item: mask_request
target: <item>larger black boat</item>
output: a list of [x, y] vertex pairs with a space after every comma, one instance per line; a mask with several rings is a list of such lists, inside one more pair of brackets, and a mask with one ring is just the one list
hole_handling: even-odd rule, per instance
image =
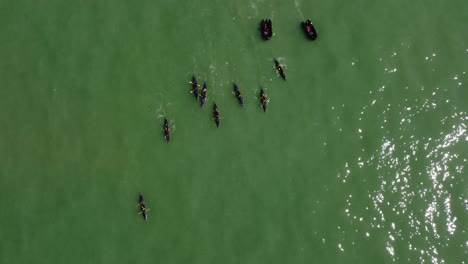
[[260, 29], [261, 35], [264, 40], [270, 40], [273, 34], [272, 31], [272, 23], [270, 19], [263, 19], [260, 24]]
[[318, 36], [315, 28], [311, 21], [308, 18], [307, 20], [302, 22], [302, 26], [307, 37], [311, 40], [316, 40], [316, 39]]

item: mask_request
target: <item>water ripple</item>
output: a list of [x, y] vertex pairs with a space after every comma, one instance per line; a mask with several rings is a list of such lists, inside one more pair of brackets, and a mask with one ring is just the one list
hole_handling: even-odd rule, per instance
[[[422, 262], [445, 263], [446, 256], [442, 255], [443, 249], [449, 246], [449, 240], [457, 233], [457, 217], [451, 209], [455, 206], [460, 206], [468, 211], [467, 199], [459, 196], [453, 197], [455, 187], [463, 182], [466, 160], [462, 158], [457, 148], [459, 144], [468, 142], [467, 127], [468, 114], [452, 106], [451, 114], [433, 122], [440, 125], [439, 130], [447, 130], [435, 136], [416, 137], [416, 131], [421, 129], [413, 123], [429, 114], [441, 105], [435, 98], [415, 99], [411, 102], [406, 99], [404, 104], [392, 105], [380, 105], [384, 101], [376, 97], [360, 111], [359, 122], [377, 114], [381, 129], [388, 130], [387, 116], [401, 116], [398, 133], [384, 133], [379, 148], [368, 152], [368, 157], [359, 157], [354, 161], [347, 161], [338, 176], [345, 183], [360, 174], [359, 170], [374, 171], [379, 182], [367, 194], [370, 204], [360, 203], [350, 194], [346, 200], [345, 215], [352, 221], [359, 220], [358, 229], [369, 238], [373, 232], [387, 236], [385, 248], [392, 260], [398, 260], [397, 250], [406, 250], [396, 248], [395, 244], [405, 244], [410, 256], [416, 257]], [[367, 131], [360, 127], [357, 132], [359, 139], [364, 140]], [[383, 109], [380, 114], [371, 109], [378, 105]], [[377, 87], [377, 93], [385, 91], [385, 86]], [[436, 87], [433, 96], [440, 90]], [[372, 232], [363, 232], [370, 227]], [[367, 179], [360, 179], [363, 185]], [[463, 192], [460, 196], [467, 195]], [[463, 248], [464, 244], [458, 245]]]

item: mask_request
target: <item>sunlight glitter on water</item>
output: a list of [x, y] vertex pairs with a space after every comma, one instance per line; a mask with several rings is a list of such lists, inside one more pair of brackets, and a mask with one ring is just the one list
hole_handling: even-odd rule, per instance
[[[439, 103], [431, 98], [420, 101], [416, 99], [411, 104], [406, 98], [405, 103], [393, 106], [388, 103], [381, 114], [373, 112], [372, 108], [379, 105], [383, 101], [377, 97], [360, 111], [359, 120], [364, 120], [370, 115], [377, 114], [380, 118], [379, 128], [388, 128], [386, 115], [398, 113], [400, 123], [399, 134], [382, 136], [380, 148], [370, 152], [368, 158], [359, 157], [354, 161], [346, 162], [343, 170], [338, 176], [346, 184], [346, 179], [358, 175], [360, 169], [366, 170], [373, 169], [377, 174], [379, 185], [373, 190], [368, 191], [370, 210], [374, 217], [362, 213], [369, 210], [367, 204], [356, 205], [353, 210], [350, 204], [354, 204], [352, 194], [346, 200], [345, 216], [351, 219], [364, 219], [362, 228], [368, 225], [377, 233], [385, 233], [388, 241], [383, 245], [391, 258], [398, 261], [398, 255], [395, 251], [395, 242], [406, 243], [409, 250], [419, 257], [420, 262], [445, 263], [444, 257], [439, 253], [441, 249], [447, 247], [451, 236], [457, 232], [457, 218], [452, 211], [453, 203], [460, 203], [460, 197], [452, 197], [451, 191], [455, 185], [459, 184], [463, 181], [462, 177], [466, 160], [461, 158], [459, 153], [454, 151], [453, 147], [464, 141], [468, 141], [467, 128], [465, 123], [468, 118], [468, 114], [453, 107], [452, 114], [434, 122], [445, 127], [452, 123], [447, 132], [440, 132], [438, 136], [415, 138], [414, 131], [419, 128], [413, 125], [413, 120], [418, 120], [423, 115], [439, 107]], [[361, 141], [366, 135], [367, 129], [358, 128], [357, 135]], [[426, 165], [419, 169], [414, 164], [422, 162]], [[466, 199], [462, 199], [465, 209], [468, 210]], [[388, 219], [397, 219], [397, 222], [388, 223]], [[370, 236], [370, 232], [364, 232], [366, 237]], [[385, 86], [381, 86], [379, 92], [383, 91]], [[423, 210], [419, 209], [423, 203], [425, 206]]]

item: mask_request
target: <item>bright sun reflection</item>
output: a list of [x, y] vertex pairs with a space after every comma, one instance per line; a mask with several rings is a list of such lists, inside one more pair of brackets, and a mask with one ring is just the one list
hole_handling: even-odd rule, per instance
[[[452, 197], [452, 189], [463, 181], [464, 167], [467, 161], [455, 150], [459, 142], [465, 144], [468, 139], [466, 122], [468, 118], [467, 113], [452, 107], [452, 114], [444, 117], [440, 120], [434, 120], [434, 124], [447, 128], [437, 136], [415, 138], [415, 130], [420, 129], [414, 124], [422, 115], [426, 116], [442, 104], [431, 97], [410, 103], [406, 99], [404, 105], [381, 105], [382, 99], [373, 99], [360, 111], [359, 120], [365, 120], [368, 115], [377, 114], [371, 109], [377, 106], [382, 107], [380, 128], [387, 129], [388, 125], [385, 115], [396, 110], [400, 117], [398, 133], [392, 135], [384, 133], [380, 141], [380, 148], [370, 152], [367, 157], [357, 157], [357, 161], [347, 161], [338, 176], [344, 184], [354, 176], [360, 174], [358, 170], [375, 171], [379, 184], [378, 188], [368, 191], [369, 204], [361, 204], [353, 203], [353, 196], [349, 195], [346, 201], [345, 215], [353, 221], [358, 219], [363, 229], [370, 226], [370, 232], [358, 230], [367, 238], [371, 238], [373, 232], [386, 234], [387, 239], [385, 248], [391, 258], [399, 260], [395, 243], [406, 243], [409, 250], [419, 256], [420, 262], [447, 263], [440, 254], [442, 248], [447, 247], [450, 239], [457, 231], [457, 219], [452, 210], [454, 203], [461, 204], [468, 212], [468, 201], [459, 197]], [[366, 130], [359, 128], [355, 134], [361, 141], [366, 135]], [[390, 222], [386, 219], [399, 219], [399, 222]], [[378, 91], [383, 92], [386, 86], [381, 86]], [[436, 88], [433, 97], [440, 89]], [[342, 251], [343, 245], [339, 243], [339, 247]], [[357, 213], [353, 212], [352, 203]]]

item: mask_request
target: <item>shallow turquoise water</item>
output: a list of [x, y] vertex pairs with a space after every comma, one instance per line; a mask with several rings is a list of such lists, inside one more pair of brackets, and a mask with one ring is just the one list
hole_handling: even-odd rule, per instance
[[[314, 1], [207, 1], [165, 2], [102, 1], [93, 3], [50, 1], [41, 4], [28, 1], [0, 1], [0, 202], [1, 208], [0, 263], [155, 263], [459, 263], [465, 262], [468, 248], [467, 223], [468, 202], [466, 176], [467, 150], [467, 103], [468, 38], [466, 34], [468, 7], [463, 1], [372, 2]], [[189, 92], [188, 82], [193, 74], [209, 87], [207, 107], [202, 110]], [[300, 20], [311, 18], [320, 34], [317, 42], [306, 41], [299, 27]], [[272, 18], [275, 35], [270, 42], [261, 41], [257, 29], [260, 19]], [[148, 223], [143, 222], [135, 206], [138, 192], [144, 193], [150, 211]], [[268, 113], [261, 112], [257, 98], [261, 86], [271, 98]], [[161, 134], [163, 117], [171, 119], [172, 141], [167, 145]], [[220, 129], [215, 128], [210, 109], [214, 101], [218, 104], [223, 118]], [[288, 79], [285, 83], [274, 73], [273, 56], [284, 65]], [[232, 83], [237, 82], [246, 99], [242, 110], [232, 94]]]

